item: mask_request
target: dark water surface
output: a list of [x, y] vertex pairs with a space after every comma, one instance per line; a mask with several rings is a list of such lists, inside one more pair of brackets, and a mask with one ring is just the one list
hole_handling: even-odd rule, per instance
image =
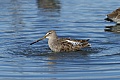
[[[112, 11], [120, 6], [120, 0], [64, 0], [0, 0], [0, 57], [0, 80], [40, 80], [45, 79], [54, 80], [61, 79], [68, 80], [72, 79], [85, 80], [83, 79], [99, 80], [103, 79], [110, 80], [118, 79], [119, 80], [120, 76], [120, 26], [117, 26], [113, 23], [105, 22], [104, 19], [106, 15]], [[56, 30], [60, 37], [68, 37], [76, 39], [90, 39], [90, 43], [92, 44], [92, 48], [87, 48], [77, 52], [61, 53], [56, 54], [50, 50], [47, 44], [47, 40], [42, 41], [31, 46], [30, 43], [42, 37], [48, 30]]]

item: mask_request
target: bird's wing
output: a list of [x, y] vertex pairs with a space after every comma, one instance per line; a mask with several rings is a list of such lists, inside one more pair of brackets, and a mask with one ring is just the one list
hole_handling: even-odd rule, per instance
[[58, 44], [61, 51], [75, 51], [80, 49], [81, 48], [87, 47], [89, 45], [88, 40], [76, 40], [65, 38], [61, 38], [63, 39], [58, 39], [57, 43], [58, 41], [57, 45]]
[[61, 40], [63, 44], [64, 43], [71, 45], [76, 46], [78, 45], [81, 46], [84, 44], [88, 43], [89, 38], [88, 40], [77, 40], [66, 38]]
[[74, 46], [78, 45], [82, 45], [82, 42], [80, 42], [72, 40], [66, 40], [66, 42], [70, 43]]

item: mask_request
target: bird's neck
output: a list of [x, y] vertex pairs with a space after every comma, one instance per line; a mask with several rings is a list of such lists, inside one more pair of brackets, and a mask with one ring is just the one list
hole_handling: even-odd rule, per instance
[[54, 42], [55, 44], [58, 38], [56, 37], [50, 37], [48, 40], [48, 44], [50, 48], [52, 48], [54, 44]]

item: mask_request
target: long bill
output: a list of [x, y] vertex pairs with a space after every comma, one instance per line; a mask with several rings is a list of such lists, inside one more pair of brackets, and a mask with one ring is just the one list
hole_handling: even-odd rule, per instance
[[29, 44], [31, 45], [40, 41], [46, 38], [45, 35], [44, 37], [37, 40]]

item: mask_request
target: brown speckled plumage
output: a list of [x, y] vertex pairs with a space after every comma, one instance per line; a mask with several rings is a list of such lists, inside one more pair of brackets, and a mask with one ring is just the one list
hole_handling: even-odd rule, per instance
[[45, 38], [48, 38], [48, 44], [51, 50], [55, 52], [65, 52], [72, 51], [76, 51], [82, 48], [90, 46], [90, 44], [88, 42], [89, 38], [88, 40], [78, 40], [66, 38], [58, 38], [56, 32], [53, 30], [49, 30], [51, 31], [48, 31], [44, 37], [30, 44], [32, 45], [32, 44], [37, 42]]
[[120, 8], [117, 9], [111, 13], [109, 14], [107, 14], [107, 18], [104, 19], [111, 22], [117, 22], [115, 23], [120, 24]]

